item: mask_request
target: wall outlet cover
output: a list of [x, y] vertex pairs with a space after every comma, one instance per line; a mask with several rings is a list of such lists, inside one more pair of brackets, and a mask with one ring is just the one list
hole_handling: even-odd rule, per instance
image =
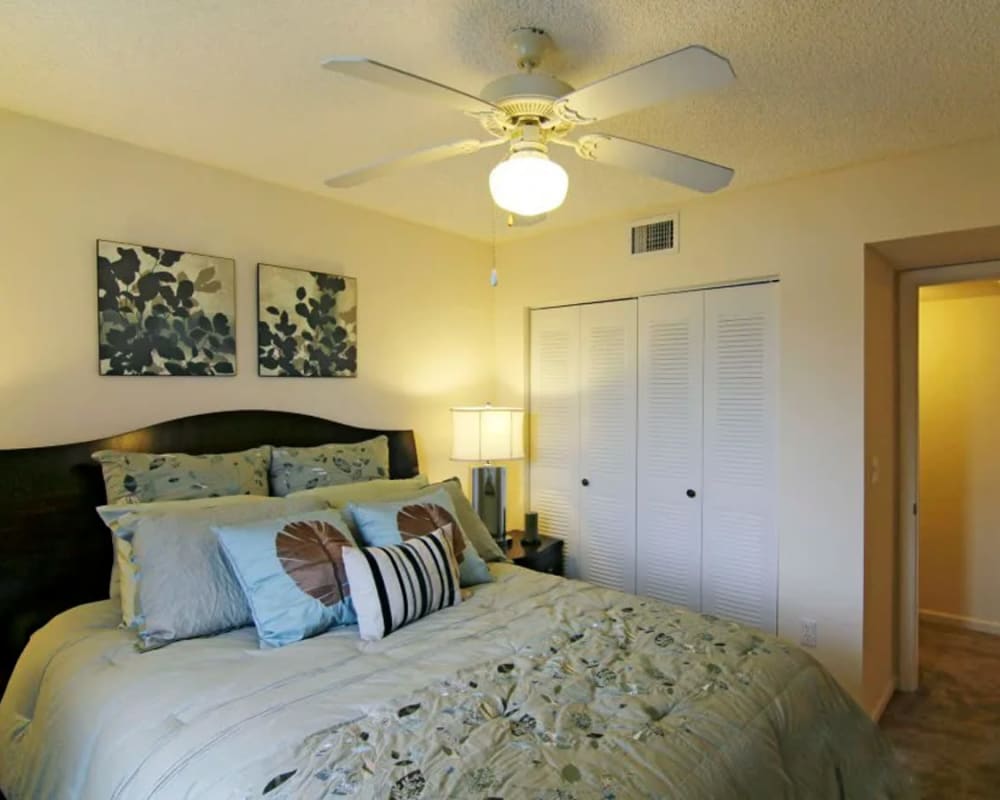
[[817, 621], [812, 619], [801, 618], [801, 633], [800, 644], [805, 647], [816, 648], [818, 644]]

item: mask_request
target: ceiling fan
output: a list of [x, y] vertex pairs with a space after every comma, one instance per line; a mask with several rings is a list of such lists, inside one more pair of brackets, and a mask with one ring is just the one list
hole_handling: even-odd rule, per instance
[[489, 83], [478, 97], [365, 57], [333, 57], [322, 64], [328, 69], [442, 103], [478, 119], [491, 140], [465, 139], [389, 158], [345, 172], [325, 181], [332, 188], [350, 187], [404, 168], [430, 163], [500, 145], [509, 145], [509, 155], [493, 168], [488, 182], [496, 205], [519, 217], [537, 217], [562, 205], [568, 189], [568, 177], [563, 167], [548, 158], [549, 145], [566, 146], [583, 159], [620, 167], [703, 192], [713, 192], [730, 184], [733, 169], [676, 152], [602, 133], [573, 134], [579, 127], [695, 92], [718, 89], [736, 78], [728, 60], [701, 46], [689, 46], [618, 73], [576, 90], [562, 80], [535, 71], [552, 42], [546, 31], [533, 27], [518, 27], [508, 37], [516, 53], [518, 71]]

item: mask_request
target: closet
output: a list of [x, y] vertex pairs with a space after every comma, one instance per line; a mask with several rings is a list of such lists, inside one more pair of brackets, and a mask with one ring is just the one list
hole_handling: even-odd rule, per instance
[[654, 597], [774, 632], [777, 620], [777, 534], [775, 513], [777, 461], [777, 343], [776, 284], [764, 283], [531, 311], [530, 348], [530, 505], [539, 514], [542, 531], [566, 540], [567, 574], [601, 585]]

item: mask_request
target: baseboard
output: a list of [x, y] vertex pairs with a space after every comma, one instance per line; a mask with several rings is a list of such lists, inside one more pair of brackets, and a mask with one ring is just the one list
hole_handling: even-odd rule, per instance
[[921, 609], [918, 614], [921, 621], [939, 624], [996, 635], [1000, 635], [1000, 622], [980, 619], [925, 609]]
[[870, 711], [870, 717], [874, 722], [878, 723], [887, 706], [891, 700], [897, 688], [897, 678], [892, 676], [889, 680], [874, 706]]

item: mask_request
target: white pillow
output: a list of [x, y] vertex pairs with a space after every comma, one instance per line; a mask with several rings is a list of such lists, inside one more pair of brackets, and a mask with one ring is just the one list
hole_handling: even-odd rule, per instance
[[442, 609], [459, 604], [462, 600], [457, 563], [451, 546], [453, 531], [450, 523], [430, 533], [396, 545], [366, 548], [345, 548], [341, 551], [362, 640], [379, 640], [413, 621]]

